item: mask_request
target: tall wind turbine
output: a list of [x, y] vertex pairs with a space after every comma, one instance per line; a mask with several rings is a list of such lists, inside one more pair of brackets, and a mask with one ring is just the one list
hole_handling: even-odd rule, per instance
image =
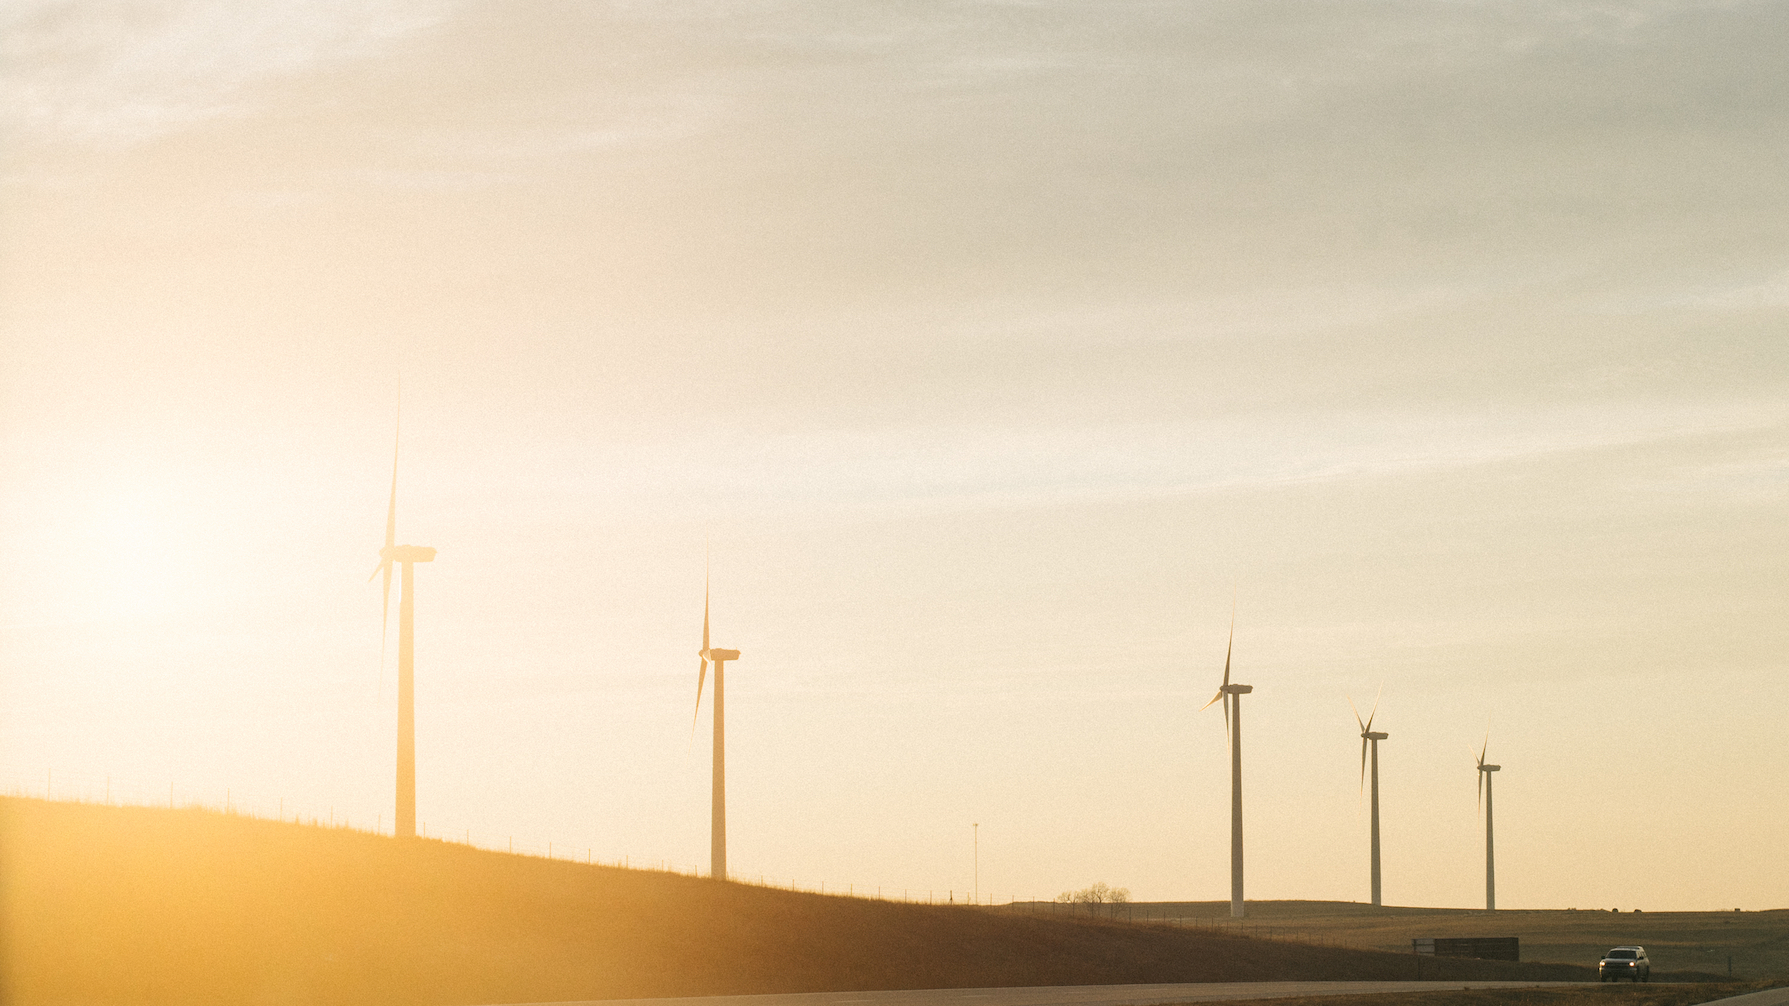
[[697, 717], [710, 661], [714, 663], [714, 689], [711, 830], [711, 876], [717, 880], [727, 880], [726, 853], [725, 756], [724, 731], [724, 669], [726, 662], [739, 659], [740, 651], [711, 648], [709, 621], [709, 589], [705, 578], [705, 590], [701, 658], [696, 705]]
[[1232, 810], [1231, 835], [1231, 915], [1240, 919], [1246, 915], [1243, 878], [1243, 831], [1242, 826], [1240, 697], [1252, 691], [1252, 686], [1230, 683], [1230, 669], [1234, 630], [1234, 611], [1222, 682], [1217, 694], [1201, 710], [1223, 700], [1228, 744], [1231, 756]]
[[437, 550], [431, 547], [396, 544], [396, 523], [398, 446], [394, 435], [394, 461], [384, 547], [379, 551], [380, 560], [373, 572], [373, 576], [383, 575], [382, 647], [389, 616], [389, 604], [393, 563], [401, 565], [401, 587], [399, 633], [398, 700], [399, 704], [396, 779], [396, 810], [394, 832], [398, 838], [415, 837], [415, 767], [413, 678], [414, 674], [414, 563], [434, 561]]
[[1362, 783], [1365, 784], [1370, 749], [1371, 771], [1370, 814], [1370, 852], [1371, 904], [1376, 907], [1381, 906], [1381, 855], [1379, 801], [1379, 780], [1377, 746], [1379, 741], [1388, 738], [1388, 733], [1372, 731], [1372, 724], [1376, 714], [1378, 700], [1363, 723], [1350, 698], [1349, 702], [1361, 731], [1362, 745]]
[[1488, 751], [1488, 734], [1477, 760], [1480, 799], [1485, 818], [1486, 892], [1486, 911], [1495, 911], [1495, 897], [1494, 839], [1493, 818], [1493, 773], [1501, 770], [1500, 765], [1486, 763], [1485, 756]]

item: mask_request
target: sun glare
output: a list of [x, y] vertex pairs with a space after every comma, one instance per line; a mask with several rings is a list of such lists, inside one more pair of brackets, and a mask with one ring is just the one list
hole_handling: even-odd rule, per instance
[[62, 566], [73, 582], [73, 593], [84, 599], [85, 621], [140, 620], [164, 617], [192, 607], [197, 601], [191, 552], [186, 546], [197, 536], [188, 516], [168, 496], [143, 489], [102, 498], [94, 503], [87, 519], [67, 543], [71, 560]]

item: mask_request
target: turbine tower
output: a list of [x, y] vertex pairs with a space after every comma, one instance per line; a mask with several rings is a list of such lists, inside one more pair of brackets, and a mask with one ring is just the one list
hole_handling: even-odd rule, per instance
[[398, 449], [394, 436], [394, 461], [384, 547], [379, 551], [380, 560], [371, 575], [383, 575], [382, 649], [389, 619], [389, 604], [393, 563], [401, 565], [401, 586], [398, 659], [398, 734], [396, 776], [396, 808], [394, 834], [401, 838], [415, 837], [415, 767], [413, 679], [414, 675], [414, 563], [434, 561], [437, 550], [432, 547], [396, 544], [396, 516]]
[[1361, 731], [1362, 745], [1362, 784], [1365, 784], [1370, 749], [1371, 773], [1370, 810], [1370, 856], [1371, 904], [1375, 907], [1381, 906], [1381, 854], [1379, 800], [1379, 780], [1377, 746], [1379, 741], [1389, 738], [1387, 733], [1372, 731], [1372, 724], [1376, 715], [1378, 700], [1363, 723], [1350, 698], [1349, 702]]
[[1494, 839], [1493, 816], [1493, 773], [1501, 770], [1500, 765], [1486, 763], [1485, 756], [1488, 749], [1488, 735], [1477, 759], [1480, 799], [1485, 819], [1485, 857], [1486, 910], [1492, 911], [1496, 910], [1495, 895]]
[[710, 661], [714, 663], [714, 689], [711, 830], [711, 878], [727, 880], [726, 851], [725, 755], [724, 732], [724, 669], [726, 662], [739, 659], [740, 651], [710, 648], [708, 585], [705, 580], [704, 613], [696, 711], [697, 717]]
[[1237, 918], [1245, 917], [1243, 856], [1240, 702], [1241, 695], [1252, 692], [1252, 686], [1230, 683], [1231, 654], [1233, 649], [1234, 612], [1222, 682], [1216, 695], [1200, 711], [1221, 700], [1224, 704], [1228, 745], [1231, 756], [1231, 915]]

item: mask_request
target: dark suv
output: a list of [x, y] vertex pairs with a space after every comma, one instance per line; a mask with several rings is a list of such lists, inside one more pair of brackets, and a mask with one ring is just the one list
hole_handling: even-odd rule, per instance
[[1611, 949], [1598, 964], [1599, 981], [1608, 981], [1625, 979], [1636, 982], [1650, 980], [1650, 962], [1643, 947], [1633, 946], [1625, 946]]

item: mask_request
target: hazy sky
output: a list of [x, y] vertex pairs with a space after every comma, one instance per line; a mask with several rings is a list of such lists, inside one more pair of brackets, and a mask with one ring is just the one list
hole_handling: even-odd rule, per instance
[[1502, 907], [1757, 908], [1789, 906], [1781, 838], [1789, 828], [1789, 582], [1789, 5], [1778, 3], [696, 3], [9, 0], [0, 9], [0, 785], [70, 796], [198, 800], [392, 823], [395, 670], [381, 666], [376, 582], [400, 371], [405, 429], [398, 538], [441, 550], [417, 575], [419, 816], [431, 833], [706, 867], [709, 721], [691, 738], [705, 542], [712, 542], [715, 643], [744, 651], [729, 673], [730, 862], [738, 875], [921, 892], [971, 886], [971, 823], [980, 822], [982, 891], [1027, 898], [1104, 880], [1146, 899], [1228, 897], [1228, 773], [1216, 688], [1233, 595], [1243, 709], [1251, 897], [1366, 899], [1367, 838], [1349, 696], [1381, 705], [1386, 901], [1434, 906], [1482, 903], [1482, 846], [1471, 755], [1491, 728]]

